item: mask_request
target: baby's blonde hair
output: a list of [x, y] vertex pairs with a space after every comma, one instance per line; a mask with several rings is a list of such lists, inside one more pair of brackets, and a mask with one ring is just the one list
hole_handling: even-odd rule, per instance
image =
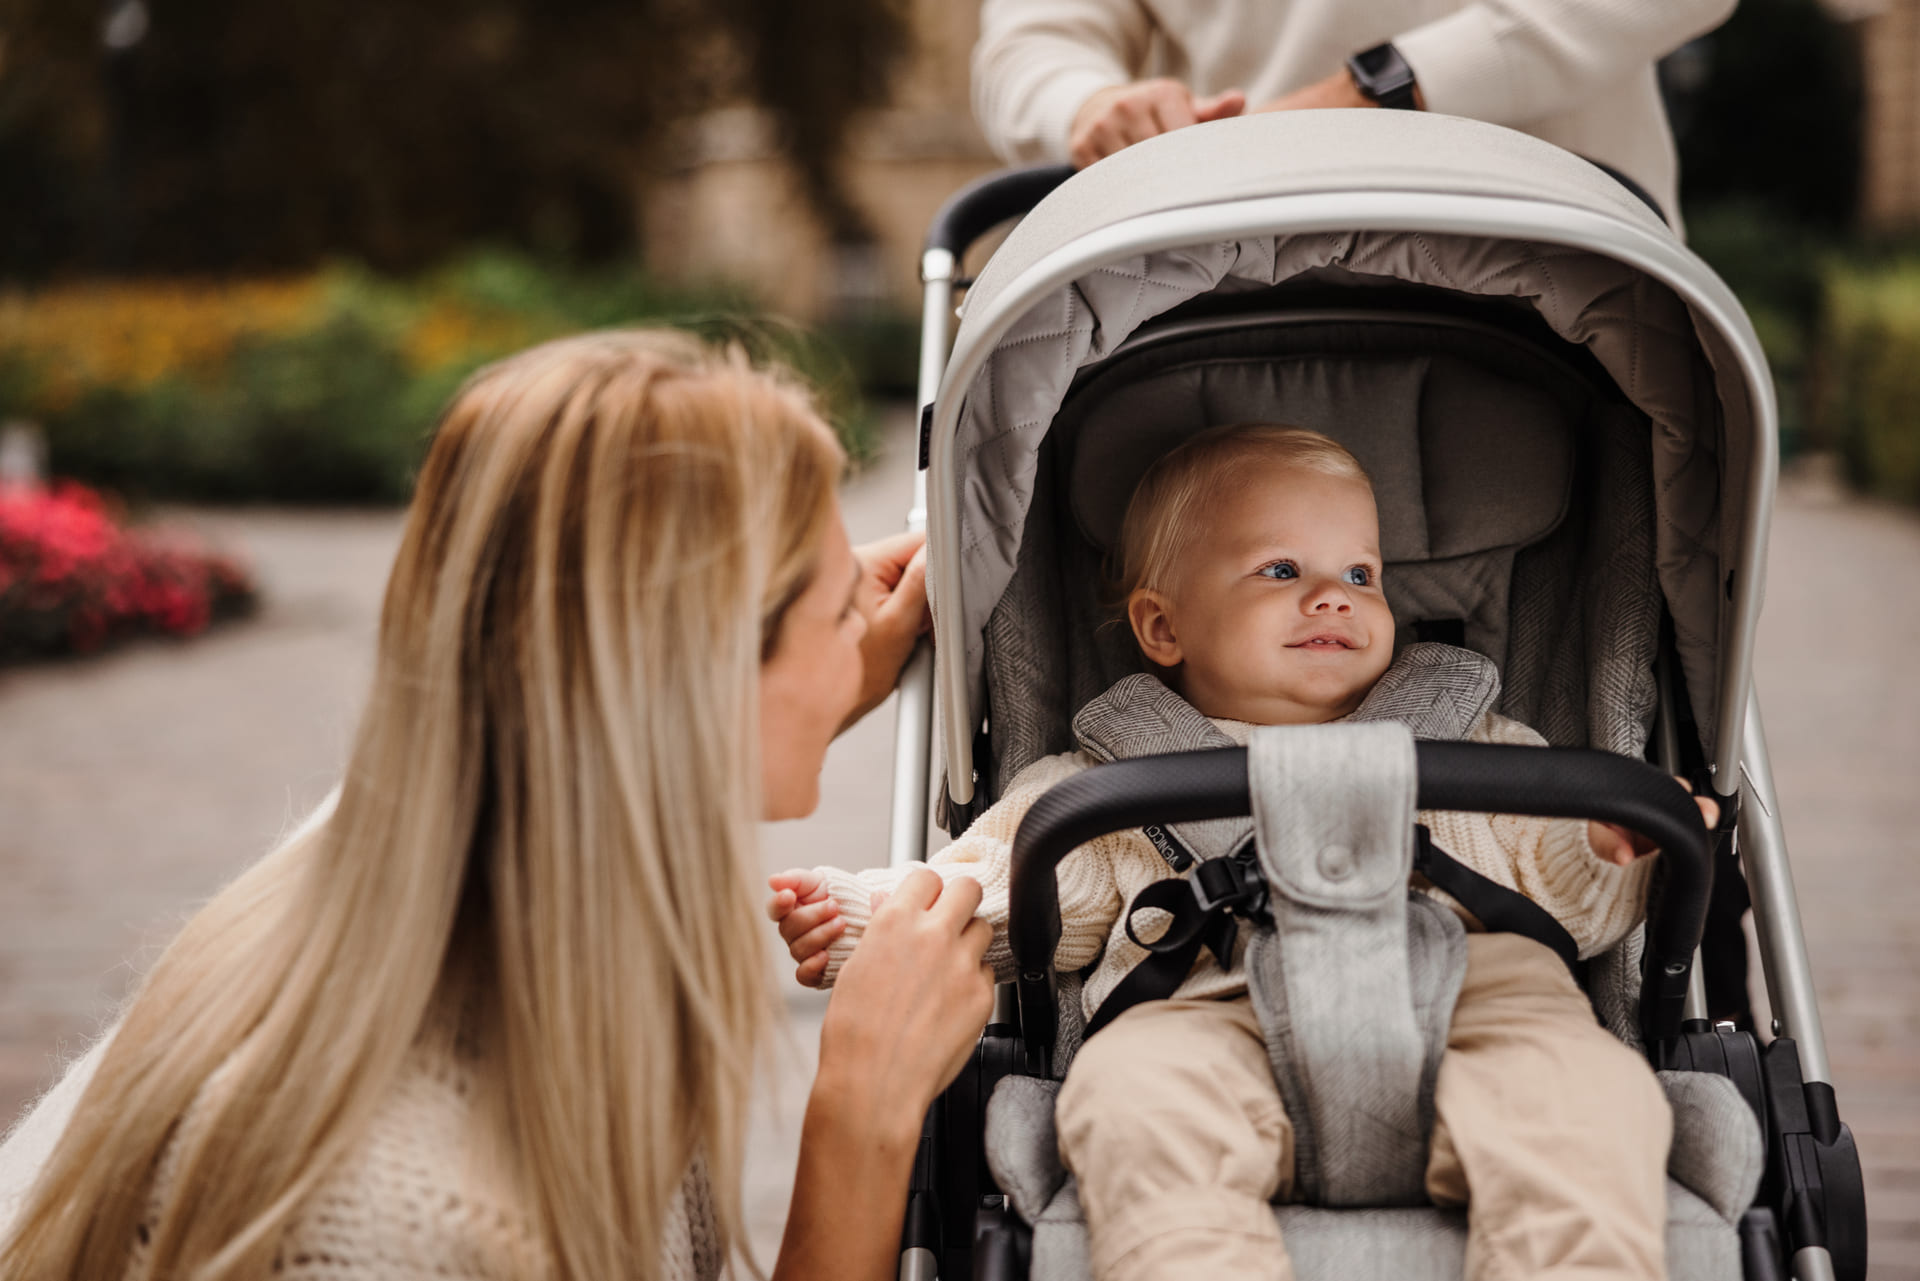
[[1201, 432], [1158, 460], [1139, 482], [1123, 517], [1118, 544], [1118, 596], [1123, 600], [1139, 589], [1166, 591], [1172, 568], [1190, 545], [1200, 517], [1222, 483], [1230, 483], [1232, 465], [1251, 456], [1359, 481], [1371, 488], [1371, 479], [1353, 454], [1332, 438], [1311, 430], [1273, 423], [1251, 422], [1220, 426]]

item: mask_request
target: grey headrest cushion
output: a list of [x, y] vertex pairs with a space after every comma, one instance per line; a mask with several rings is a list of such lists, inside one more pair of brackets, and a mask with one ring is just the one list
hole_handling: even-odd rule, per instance
[[1068, 486], [1071, 506], [1081, 530], [1100, 548], [1113, 548], [1132, 492], [1150, 465], [1190, 436], [1213, 426], [1244, 421], [1274, 422], [1322, 431], [1352, 451], [1372, 478], [1380, 514], [1383, 556], [1392, 563], [1420, 562], [1533, 543], [1551, 531], [1565, 514], [1572, 479], [1574, 423], [1562, 403], [1537, 388], [1453, 356], [1355, 355], [1270, 358], [1199, 358], [1129, 381], [1087, 389], [1094, 401], [1078, 408]]

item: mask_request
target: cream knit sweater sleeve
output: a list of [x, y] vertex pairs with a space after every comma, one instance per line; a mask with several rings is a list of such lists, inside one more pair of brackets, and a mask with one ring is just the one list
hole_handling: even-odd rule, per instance
[[983, 0], [980, 18], [980, 38], [973, 52], [971, 85], [975, 115], [993, 148], [1009, 163], [1032, 164], [1067, 160], [1072, 122], [1080, 106], [1096, 91], [1135, 79], [1146, 61], [1154, 27], [1146, 8], [1133, 0]]
[[1652, 72], [1658, 58], [1726, 20], [1734, 0], [1282, 0], [984, 0], [971, 69], [975, 117], [997, 154], [1013, 164], [1066, 161], [1072, 121], [1081, 105], [1098, 89], [1156, 75], [1174, 76], [1202, 95], [1238, 87], [1257, 105], [1340, 72], [1346, 56], [1391, 38], [1415, 72], [1428, 110], [1526, 129], [1568, 148], [1626, 169], [1671, 207], [1673, 158]]
[[[1585, 820], [1429, 811], [1420, 814], [1438, 846], [1483, 875], [1520, 892], [1553, 914], [1572, 935], [1583, 958], [1605, 951], [1630, 932], [1643, 917], [1653, 858], [1641, 858], [1625, 868], [1597, 858], [1587, 840]], [[1470, 741], [1544, 747], [1545, 739], [1524, 724], [1489, 713], [1474, 727]]]
[[1428, 110], [1514, 126], [1564, 112], [1633, 74], [1648, 74], [1656, 61], [1693, 38], [1722, 24], [1733, 10], [1735, 0], [1476, 0], [1441, 18], [1400, 33], [1393, 41], [1413, 70]]
[[[979, 882], [984, 895], [976, 916], [989, 922], [995, 932], [986, 956], [1001, 981], [1014, 977], [1007, 933], [1012, 843], [1020, 822], [1034, 802], [1052, 786], [1087, 767], [1086, 758], [1072, 752], [1041, 759], [1020, 773], [1003, 796], [956, 840], [925, 863], [852, 872], [828, 867], [819, 868], [847, 926], [829, 948], [823, 986], [830, 986], [858, 944], [871, 917], [871, 895], [876, 891], [891, 891], [914, 869], [927, 866], [948, 881], [967, 876]], [[1056, 969], [1069, 970], [1084, 966], [1098, 955], [1121, 909], [1121, 893], [1113, 872], [1112, 858], [1125, 833], [1092, 841], [1071, 853], [1056, 869], [1063, 933], [1055, 954]]]

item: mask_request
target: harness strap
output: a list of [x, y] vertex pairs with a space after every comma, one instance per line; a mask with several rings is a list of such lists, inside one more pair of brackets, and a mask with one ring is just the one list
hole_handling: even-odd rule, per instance
[[1546, 946], [1557, 954], [1579, 982], [1578, 947], [1570, 933], [1550, 912], [1520, 893], [1489, 878], [1462, 863], [1433, 843], [1429, 829], [1423, 824], [1415, 824], [1414, 869], [1461, 904], [1490, 932], [1516, 933]]
[[[1136, 895], [1126, 911], [1125, 930], [1131, 940], [1151, 954], [1132, 969], [1109, 994], [1088, 1023], [1085, 1035], [1091, 1037], [1136, 1003], [1169, 998], [1186, 979], [1203, 946], [1211, 951], [1223, 969], [1229, 967], [1238, 932], [1236, 916], [1258, 919], [1265, 912], [1266, 888], [1251, 841], [1229, 856], [1198, 862], [1190, 879], [1171, 878], [1152, 883]], [[1579, 981], [1577, 944], [1562, 924], [1534, 901], [1463, 864], [1434, 843], [1425, 824], [1415, 824], [1414, 868], [1436, 887], [1453, 897], [1489, 931], [1520, 934], [1554, 951]], [[1164, 932], [1150, 942], [1135, 933], [1134, 915], [1148, 909], [1166, 912], [1172, 919]]]
[[[1249, 840], [1231, 855], [1204, 860], [1194, 867], [1191, 879], [1171, 878], [1152, 883], [1137, 894], [1127, 909], [1124, 929], [1131, 940], [1151, 954], [1131, 969], [1101, 1004], [1087, 1024], [1085, 1035], [1090, 1037], [1134, 1004], [1169, 998], [1189, 974], [1203, 946], [1211, 952], [1222, 969], [1230, 968], [1238, 931], [1237, 916], [1264, 920], [1267, 891], [1254, 842]], [[1163, 932], [1150, 942], [1135, 931], [1134, 916], [1147, 908], [1163, 912], [1172, 918]]]

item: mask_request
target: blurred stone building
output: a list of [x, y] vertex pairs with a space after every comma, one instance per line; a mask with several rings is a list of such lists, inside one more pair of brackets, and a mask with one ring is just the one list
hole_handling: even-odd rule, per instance
[[849, 197], [865, 217], [875, 238], [870, 245], [835, 245], [811, 207], [791, 166], [777, 152], [775, 132], [762, 112], [743, 106], [715, 112], [698, 121], [676, 142], [670, 171], [649, 184], [641, 211], [643, 249], [650, 267], [672, 278], [741, 280], [782, 313], [811, 320], [888, 305], [917, 310], [919, 247], [927, 225], [943, 200], [963, 183], [997, 166], [972, 119], [968, 93], [968, 60], [977, 32], [977, 4], [970, 1], [913, 0], [915, 51], [897, 76], [894, 106], [867, 116], [854, 127], [843, 171]]
[[1840, 16], [1858, 21], [1864, 94], [1861, 215], [1867, 227], [1877, 230], [1911, 230], [1920, 224], [1920, 0], [1829, 0], [1829, 7]]

